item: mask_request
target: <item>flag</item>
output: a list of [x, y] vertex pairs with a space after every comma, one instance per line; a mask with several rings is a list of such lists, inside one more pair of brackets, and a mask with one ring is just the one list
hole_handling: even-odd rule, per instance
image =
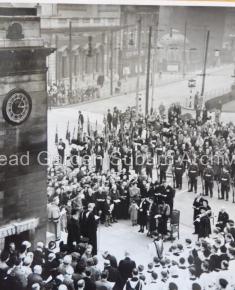
[[76, 129], [74, 125], [73, 136], [72, 140], [73, 139], [75, 139], [75, 131]]
[[81, 129], [79, 125], [78, 127], [77, 134], [77, 139], [79, 143], [81, 140]]
[[58, 144], [58, 129], [56, 125], [55, 141], [55, 144]]
[[66, 141], [67, 139], [70, 144], [70, 139], [71, 135], [70, 137], [69, 124], [69, 120], [67, 124], [66, 137]]
[[87, 133], [89, 137], [91, 133], [90, 122], [89, 118], [88, 116], [87, 125]]

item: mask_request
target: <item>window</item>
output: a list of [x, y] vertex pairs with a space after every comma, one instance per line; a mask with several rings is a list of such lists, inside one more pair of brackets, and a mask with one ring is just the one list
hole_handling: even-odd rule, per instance
[[66, 78], [67, 76], [67, 57], [66, 56], [62, 56], [62, 78]]

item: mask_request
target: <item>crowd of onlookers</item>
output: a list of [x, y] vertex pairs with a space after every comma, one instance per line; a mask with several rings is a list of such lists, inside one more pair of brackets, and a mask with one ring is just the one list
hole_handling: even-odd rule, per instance
[[[201, 182], [203, 194], [213, 197], [214, 185], [227, 197], [231, 197], [235, 170], [234, 166], [235, 132], [234, 123], [226, 124], [210, 120], [205, 112], [198, 113], [196, 120], [182, 117], [181, 107], [174, 103], [167, 112], [163, 106], [160, 113], [153, 112], [148, 117], [137, 116], [135, 111], [129, 108], [123, 113], [116, 106], [113, 111], [109, 110], [104, 120], [102, 132], [86, 130], [83, 117], [80, 111], [78, 121], [78, 137], [65, 143], [61, 138], [57, 144], [60, 164], [52, 164], [48, 169], [48, 230], [54, 234], [56, 240], [64, 240], [57, 243], [51, 242], [46, 246], [40, 241], [34, 248], [27, 240], [16, 247], [14, 243], [6, 244], [0, 258], [0, 289], [9, 290], [75, 290], [80, 289], [93, 290], [132, 290], [151, 289], [168, 290], [208, 290], [235, 289], [235, 280], [233, 276], [235, 252], [235, 229], [233, 220], [227, 219], [222, 228], [218, 223], [211, 233], [204, 229], [207, 234], [201, 235], [197, 232], [199, 240], [188, 238], [184, 241], [176, 240], [171, 244], [165, 243], [169, 236], [169, 228], [174, 210], [174, 199], [177, 189], [182, 189], [182, 178], [188, 177], [188, 190], [197, 192]], [[96, 234], [99, 223], [109, 227], [120, 220], [130, 218], [133, 226], [138, 224], [140, 234], [144, 232], [151, 237], [148, 249], [142, 249], [152, 253], [148, 264], [138, 264], [127, 251], [121, 262], [107, 251], [100, 257]], [[205, 197], [195, 218], [200, 220], [206, 211]], [[211, 162], [214, 157], [223, 158], [224, 163]], [[206, 164], [199, 162], [198, 155], [206, 160]], [[229, 176], [229, 180], [224, 185], [222, 177]], [[66, 146], [69, 146], [69, 154], [66, 154]], [[176, 173], [176, 169], [181, 165], [181, 170]], [[207, 176], [212, 171], [212, 179]], [[68, 238], [64, 239], [64, 232]]]
[[[169, 245], [163, 244], [159, 251], [160, 236], [156, 234], [153, 241], [143, 250], [152, 252], [152, 257], [147, 264], [143, 263], [137, 265], [135, 258], [126, 251], [124, 257], [120, 261], [108, 251], [103, 252], [101, 257], [92, 254], [92, 247], [85, 239], [71, 248], [66, 244], [60, 241], [59, 249], [53, 241], [46, 246], [41, 242], [37, 242], [34, 251], [29, 241], [24, 241], [16, 248], [15, 244], [11, 243], [1, 252], [0, 261], [0, 289], [9, 290], [109, 290], [129, 290], [133, 289], [138, 290], [144, 289], [149, 290], [181, 290], [206, 290], [210, 289], [217, 290], [235, 290], [235, 284], [234, 272], [235, 266], [235, 231], [234, 222], [229, 220], [223, 230], [216, 227], [210, 238], [202, 239], [195, 242], [188, 238], [183, 241], [176, 241]], [[155, 248], [155, 242], [159, 245]]]
[[100, 88], [97, 86], [90, 85], [85, 88], [76, 88], [72, 89], [72, 92], [69, 87], [70, 86], [67, 86], [62, 82], [57, 85], [56, 82], [49, 86], [48, 92], [49, 102], [50, 107], [53, 106], [61, 106], [70, 104], [79, 103], [90, 101], [100, 98]]

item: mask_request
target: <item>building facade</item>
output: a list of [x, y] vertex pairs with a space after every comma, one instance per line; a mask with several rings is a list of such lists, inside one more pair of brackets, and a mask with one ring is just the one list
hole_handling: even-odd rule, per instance
[[[57, 83], [62, 81], [68, 84], [72, 80], [73, 87], [85, 85], [89, 82], [89, 84], [96, 83], [98, 76], [102, 75], [108, 78], [110, 77], [110, 59], [112, 59], [114, 73], [117, 69], [117, 61], [118, 53], [116, 48], [118, 33], [114, 33], [120, 29], [120, 6], [110, 5], [95, 5], [61, 4], [43, 4], [38, 7], [38, 13], [41, 17], [41, 27], [42, 35], [48, 47], [56, 47], [56, 52], [48, 58], [48, 65], [49, 69], [48, 78], [49, 83]], [[111, 44], [113, 48], [113, 54], [111, 57], [110, 48]]]
[[0, 7], [0, 90], [0, 207], [0, 251], [11, 242], [15, 242], [18, 246], [23, 240], [29, 240], [33, 243], [39, 241], [46, 241], [47, 213], [47, 167], [43, 165], [39, 158], [41, 153], [47, 151], [47, 109], [46, 58], [53, 50], [44, 47], [40, 32], [40, 19], [37, 15], [36, 9], [4, 8]]

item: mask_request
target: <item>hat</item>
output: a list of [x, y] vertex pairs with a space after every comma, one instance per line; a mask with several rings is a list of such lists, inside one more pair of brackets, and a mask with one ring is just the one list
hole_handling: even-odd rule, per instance
[[163, 277], [167, 277], [168, 276], [168, 272], [165, 270], [161, 271], [162, 278]]
[[155, 281], [158, 277], [157, 273], [153, 271], [151, 274], [152, 277]]
[[104, 263], [105, 266], [110, 266], [110, 260], [105, 260]]
[[70, 255], [66, 255], [63, 259], [63, 263], [65, 264], [69, 264], [67, 265], [71, 264], [72, 261], [72, 257]]
[[33, 284], [31, 289], [34, 290], [40, 290], [40, 284], [39, 283], [35, 283]]
[[44, 247], [44, 246], [43, 242], [38, 242], [37, 244], [37, 248], [39, 248], [43, 249]]
[[55, 253], [50, 253], [48, 256], [48, 260], [51, 261], [52, 260], [56, 257]]
[[75, 272], [74, 271], [73, 267], [69, 265], [70, 266], [66, 267], [66, 274], [71, 275]]
[[78, 281], [77, 284], [78, 288], [81, 288], [85, 286], [85, 283], [83, 279], [82, 279]]
[[23, 241], [22, 244], [23, 245], [27, 248], [25, 249], [29, 249], [31, 247], [31, 243], [28, 241]]
[[32, 258], [30, 256], [26, 256], [24, 259], [24, 264], [25, 266], [29, 266], [32, 262]]
[[221, 278], [220, 280], [219, 278], [219, 284], [224, 288], [226, 288], [228, 284], [228, 281], [225, 279]]
[[79, 259], [81, 255], [77, 252], [72, 252], [71, 254], [72, 260], [78, 260]]
[[191, 244], [192, 243], [191, 239], [187, 238], [186, 237], [185, 241], [187, 244]]
[[61, 284], [60, 286], [59, 284], [58, 290], [68, 290], [67, 286], [65, 284]]
[[56, 276], [56, 279], [62, 282], [63, 282], [64, 278], [65, 277], [61, 274], [60, 274]]

